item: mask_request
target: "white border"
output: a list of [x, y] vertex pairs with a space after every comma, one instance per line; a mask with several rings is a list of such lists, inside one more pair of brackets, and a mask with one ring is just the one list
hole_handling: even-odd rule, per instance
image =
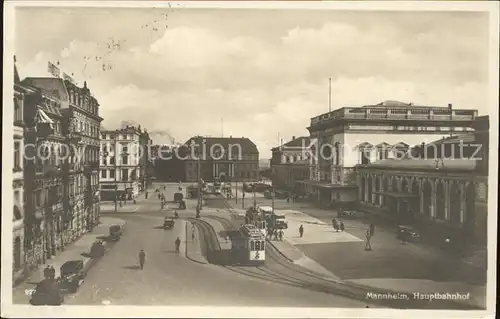
[[3, 248], [2, 253], [2, 317], [16, 318], [66, 317], [70, 318], [83, 317], [101, 318], [108, 317], [136, 318], [145, 317], [204, 317], [238, 318], [247, 317], [306, 317], [329, 318], [335, 317], [358, 318], [380, 317], [391, 318], [451, 317], [456, 318], [480, 318], [493, 317], [496, 298], [496, 270], [497, 202], [498, 124], [499, 45], [498, 41], [499, 27], [499, 2], [456, 1], [410, 1], [294, 2], [255, 1], [239, 2], [204, 2], [200, 1], [170, 2], [170, 6], [174, 8], [214, 8], [293, 9], [297, 10], [306, 9], [399, 11], [481, 11], [490, 13], [490, 114], [490, 154], [488, 208], [488, 277], [487, 290], [488, 294], [486, 311], [454, 311], [367, 309], [323, 308], [215, 307], [89, 306], [34, 307], [30, 306], [12, 305], [12, 221], [10, 215], [12, 208], [12, 150], [13, 114], [11, 110], [13, 91], [13, 43], [15, 31], [14, 15], [15, 7], [33, 6], [38, 7], [126, 7], [130, 8], [169, 7], [169, 2], [131, 1], [9, 1], [4, 4], [4, 21], [3, 134], [3, 154], [2, 207], [2, 235]]

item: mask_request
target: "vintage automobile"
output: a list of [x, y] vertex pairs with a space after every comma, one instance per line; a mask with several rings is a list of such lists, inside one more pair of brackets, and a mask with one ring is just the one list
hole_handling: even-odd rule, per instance
[[62, 305], [64, 301], [64, 297], [57, 281], [53, 279], [45, 279], [38, 283], [34, 290], [31, 294], [31, 297], [29, 301], [31, 305], [41, 305], [58, 306]]
[[399, 225], [397, 228], [397, 238], [402, 240], [411, 241], [416, 241], [420, 240], [421, 237], [419, 233], [412, 226], [406, 225]]
[[354, 219], [360, 215], [360, 213], [356, 211], [350, 210], [342, 210], [342, 209], [338, 211], [337, 217], [342, 218], [350, 219]]
[[71, 293], [75, 293], [83, 282], [85, 276], [85, 272], [83, 260], [72, 260], [66, 262], [60, 267], [60, 271], [61, 277], [58, 279], [61, 290], [66, 291]]
[[113, 241], [118, 241], [120, 238], [122, 234], [121, 226], [119, 225], [113, 225], [109, 227], [109, 239]]
[[173, 218], [169, 217], [165, 217], [163, 225], [163, 228], [167, 230], [170, 229], [172, 229], [175, 225], [175, 220]]

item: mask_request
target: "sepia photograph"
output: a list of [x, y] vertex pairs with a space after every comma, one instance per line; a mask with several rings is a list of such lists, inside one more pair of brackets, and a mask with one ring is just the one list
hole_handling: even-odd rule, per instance
[[405, 2], [333, 2], [87, 1], [6, 1], [4, 17], [4, 49], [2, 197], [2, 317], [227, 317], [310, 317], [333, 318], [408, 317], [493, 318], [496, 297], [498, 149], [498, 63], [499, 3], [482, 1]]

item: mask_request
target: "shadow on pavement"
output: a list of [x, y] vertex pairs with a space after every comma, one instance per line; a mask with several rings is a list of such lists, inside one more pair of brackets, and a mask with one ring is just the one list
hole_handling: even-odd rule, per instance
[[134, 266], [124, 266], [121, 268], [125, 269], [134, 270], [139, 270], [140, 268], [140, 266], [136, 265], [132, 265]]
[[84, 253], [81, 253], [81, 256], [88, 258], [92, 258], [91, 254], [86, 252], [82, 252]]

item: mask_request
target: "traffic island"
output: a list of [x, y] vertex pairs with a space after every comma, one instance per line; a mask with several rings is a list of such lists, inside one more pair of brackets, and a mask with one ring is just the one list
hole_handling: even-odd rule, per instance
[[200, 238], [200, 233], [198, 229], [195, 225], [190, 222], [186, 222], [185, 229], [186, 237], [185, 252], [186, 258], [194, 262], [201, 264], [208, 264], [208, 263], [202, 252]]

